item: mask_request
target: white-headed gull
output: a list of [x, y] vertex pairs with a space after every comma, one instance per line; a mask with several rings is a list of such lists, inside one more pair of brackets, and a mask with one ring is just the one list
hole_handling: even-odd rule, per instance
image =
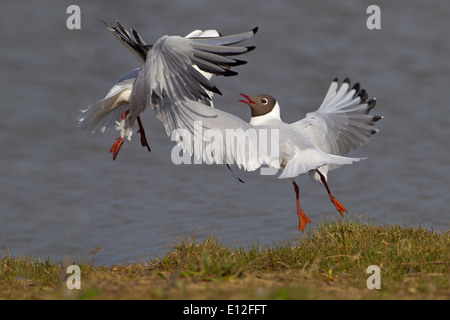
[[212, 75], [232, 76], [238, 74], [231, 67], [247, 63], [230, 57], [254, 50], [254, 46], [244, 47], [234, 45], [250, 38], [256, 33], [258, 28], [243, 33], [227, 36], [222, 36], [215, 30], [195, 30], [185, 37], [173, 36], [163, 36], [152, 45], [148, 45], [135, 30], [131, 29], [132, 36], [117, 22], [117, 27], [106, 26], [137, 58], [144, 65], [120, 77], [104, 98], [83, 110], [79, 120], [79, 126], [94, 133], [98, 131], [104, 132], [106, 128], [114, 126], [121, 133], [110, 150], [115, 160], [120, 150], [125, 138], [131, 139], [134, 122], [138, 121], [141, 144], [150, 151], [150, 147], [147, 141], [144, 128], [139, 115], [145, 110], [149, 103], [166, 104], [185, 99], [197, 100], [212, 107], [212, 93], [222, 94], [210, 81]]
[[[304, 119], [290, 124], [283, 122], [280, 117], [280, 106], [274, 98], [268, 95], [259, 95], [252, 97], [242, 94], [247, 100], [239, 100], [250, 106], [252, 115], [250, 122], [216, 108], [211, 108], [200, 101], [188, 100], [178, 100], [171, 104], [150, 104], [164, 125], [168, 134], [172, 133], [172, 139], [178, 142], [177, 146], [190, 156], [194, 155], [209, 164], [215, 163], [229, 165], [235, 163], [241, 169], [252, 171], [266, 165], [282, 170], [279, 178], [290, 178], [294, 186], [297, 202], [297, 212], [299, 219], [299, 230], [304, 231], [305, 225], [311, 221], [302, 211], [299, 200], [299, 189], [294, 178], [309, 171], [312, 178], [323, 182], [334, 205], [341, 214], [348, 210], [332, 196], [327, 184], [327, 172], [342, 165], [353, 163], [361, 159], [342, 156], [351, 149], [367, 143], [370, 136], [378, 131], [372, 125], [382, 117], [368, 114], [375, 105], [376, 99], [367, 100], [367, 94], [357, 83], [351, 88], [348, 78], [339, 86], [336, 78], [332, 83], [319, 109], [307, 115]], [[262, 138], [271, 150], [278, 148], [276, 154], [258, 151]], [[235, 135], [227, 136], [231, 132], [245, 132], [241, 145], [235, 144]], [[275, 141], [266, 137], [268, 132], [279, 137]], [[202, 137], [201, 143], [195, 137]]]

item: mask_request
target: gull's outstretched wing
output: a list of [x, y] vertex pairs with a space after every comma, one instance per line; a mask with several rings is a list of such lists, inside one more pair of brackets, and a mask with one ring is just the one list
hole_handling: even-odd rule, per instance
[[[298, 130], [315, 145], [327, 153], [338, 155], [346, 155], [350, 150], [367, 143], [370, 136], [379, 130], [374, 128], [374, 123], [384, 117], [369, 114], [376, 104], [376, 99], [374, 98], [367, 101], [368, 96], [365, 90], [360, 88], [359, 82], [351, 88], [349, 79], [345, 79], [340, 87], [336, 78], [331, 84], [325, 97], [319, 109], [314, 112], [308, 113], [305, 118], [290, 125]], [[325, 176], [327, 171], [336, 167], [329, 167], [323, 169]]]
[[241, 169], [249, 171], [253, 171], [257, 169], [264, 163], [269, 163], [269, 159], [263, 156], [258, 155], [258, 128], [254, 126], [234, 115], [223, 111], [216, 108], [212, 108], [199, 101], [187, 100], [173, 102], [172, 104], [164, 103], [163, 107], [158, 110], [157, 115], [165, 127], [167, 133], [173, 141], [177, 141], [179, 146], [183, 151], [196, 159], [208, 164], [235, 164]]
[[366, 101], [368, 96], [364, 89], [360, 89], [360, 85], [357, 82], [350, 90], [350, 81], [347, 79], [339, 86], [336, 78], [332, 83], [319, 109], [314, 112], [308, 113], [305, 118], [292, 124], [295, 127], [299, 130], [317, 146], [328, 153], [340, 155], [344, 155], [353, 149], [368, 142], [370, 136], [379, 130], [374, 128], [374, 123], [384, 117], [369, 114], [377, 102], [375, 98]]
[[[82, 110], [78, 119], [80, 128], [93, 132], [104, 132], [106, 128], [114, 127], [121, 118], [121, 114], [128, 108], [131, 98], [131, 93], [134, 89], [135, 82], [141, 69], [137, 67], [119, 78], [115, 85], [111, 88], [105, 97]], [[144, 64], [148, 51], [152, 49], [133, 28], [129, 33], [118, 21], [116, 26], [108, 26], [105, 22], [106, 28], [110, 31]], [[219, 33], [215, 30], [194, 30], [185, 37], [196, 40], [203, 39], [208, 43], [217, 38], [221, 37]], [[225, 37], [221, 40], [221, 43], [233, 43], [245, 40], [250, 36], [249, 32], [237, 35]], [[193, 67], [198, 74], [198, 78], [209, 81], [213, 74], [203, 71], [195, 65]], [[212, 92], [205, 91], [208, 96], [209, 103], [212, 107]], [[228, 50], [238, 53], [241, 50], [230, 46]], [[126, 129], [130, 136], [132, 132], [130, 127]], [[140, 83], [147, 81], [141, 78]], [[132, 125], [132, 121], [128, 124]]]
[[159, 109], [157, 116], [161, 120], [172, 140], [177, 141], [182, 150], [197, 159], [209, 164], [235, 164], [241, 169], [253, 171], [265, 165], [284, 170], [279, 178], [291, 178], [315, 169], [324, 165], [340, 165], [349, 164], [360, 159], [351, 158], [328, 154], [316, 147], [289, 125], [279, 121], [268, 126], [253, 125], [236, 116], [216, 108], [212, 108], [200, 102], [191, 100], [185, 100], [169, 104]]
[[233, 45], [252, 37], [258, 29], [256, 28], [251, 31], [235, 35], [222, 37], [211, 37], [185, 38], [177, 36], [164, 36], [157, 41], [148, 52], [144, 63], [135, 84], [135, 89], [131, 95], [131, 115], [138, 115], [148, 107], [152, 107], [164, 101], [175, 102], [186, 99], [205, 102], [205, 104], [210, 105], [211, 98], [207, 91], [222, 94], [211, 81], [200, 72], [196, 67], [205, 72], [212, 74], [226, 76], [232, 76], [238, 73], [230, 69], [232, 67], [245, 64], [245, 61], [235, 59], [230, 57], [251, 51], [255, 47], [242, 47]]

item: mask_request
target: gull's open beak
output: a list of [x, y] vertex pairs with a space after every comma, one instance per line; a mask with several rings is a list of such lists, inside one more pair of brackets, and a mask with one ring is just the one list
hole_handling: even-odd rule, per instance
[[246, 104], [255, 104], [255, 102], [251, 100], [251, 99], [248, 95], [241, 93], [240, 95], [244, 97], [244, 98], [248, 100], [240, 100], [238, 101]]

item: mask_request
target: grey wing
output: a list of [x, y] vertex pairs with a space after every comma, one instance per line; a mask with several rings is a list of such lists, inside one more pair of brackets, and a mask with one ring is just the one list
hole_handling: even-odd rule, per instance
[[129, 51], [142, 63], [144, 63], [147, 53], [151, 47], [147, 45], [140, 35], [133, 29], [131, 29], [131, 33], [133, 34], [133, 38], [130, 34], [117, 20], [116, 22], [116, 26], [109, 26], [106, 22], [102, 21], [108, 30], [112, 32], [115, 37], [120, 40]]
[[183, 100], [170, 104], [165, 102], [165, 107], [158, 109], [157, 116], [165, 126], [167, 134], [171, 136], [171, 140], [176, 141], [183, 151], [208, 164], [235, 164], [240, 168], [249, 171], [257, 170], [262, 164], [271, 164], [270, 155], [258, 151], [260, 134], [258, 130], [268, 128], [254, 126], [236, 116], [218, 109], [210, 107], [200, 102], [191, 100]]
[[327, 153], [338, 155], [346, 155], [350, 150], [367, 143], [370, 136], [379, 130], [374, 128], [374, 123], [383, 117], [369, 114], [376, 104], [376, 99], [374, 98], [367, 101], [368, 96], [365, 90], [360, 88], [359, 82], [350, 88], [350, 81], [347, 79], [339, 86], [336, 78], [331, 84], [327, 93], [319, 109], [314, 112], [308, 113], [305, 118], [292, 124], [297, 129], [315, 145]]
[[235, 55], [242, 54], [254, 49], [254, 47], [242, 47], [233, 45], [254, 36], [256, 28], [251, 31], [236, 35], [223, 37], [211, 37], [185, 38], [177, 36], [164, 36], [158, 40], [147, 54], [146, 60], [136, 81], [134, 90], [131, 99], [131, 111], [132, 115], [138, 115], [146, 108], [166, 100], [173, 102], [180, 101], [185, 99], [202, 101], [209, 106], [211, 98], [207, 91], [221, 94], [214, 84], [197, 70], [194, 66], [205, 72], [217, 75], [232, 76], [237, 74], [231, 67], [247, 63], [230, 57]]

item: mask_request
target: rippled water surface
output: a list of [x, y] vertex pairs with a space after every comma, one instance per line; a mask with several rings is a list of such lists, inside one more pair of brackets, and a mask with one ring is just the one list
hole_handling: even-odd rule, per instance
[[[376, 223], [407, 223], [440, 230], [449, 228], [450, 134], [449, 98], [450, 62], [449, 19], [450, 1], [398, 1], [378, 1], [381, 11], [381, 30], [368, 30], [366, 25], [368, 1], [338, 1], [141, 1], [80, 2], [82, 30], [67, 30], [66, 25], [68, 3], [63, 1], [17, 1], [0, 4], [1, 37], [0, 198], [0, 254], [41, 256], [61, 260], [66, 256], [89, 258], [91, 250], [98, 246], [102, 248], [96, 255], [96, 263], [111, 265], [164, 254], [177, 236], [217, 234], [226, 242], [245, 245], [259, 240], [269, 245], [298, 235], [294, 190], [289, 180], [237, 171], [246, 184], [237, 185], [225, 167], [204, 165], [176, 166], [169, 159], [173, 145], [150, 110], [143, 116], [152, 150], [150, 154], [135, 140], [125, 144], [117, 160], [113, 162], [108, 152], [116, 136], [116, 132], [94, 135], [78, 130], [76, 120], [79, 109], [104, 96], [119, 76], [138, 66], [138, 62], [103, 26], [100, 19], [113, 23], [117, 19], [126, 26], [135, 28], [150, 43], [165, 34], [185, 35], [194, 29], [216, 28], [225, 34], [239, 32], [259, 26], [259, 33], [246, 44], [256, 46], [256, 50], [246, 55], [247, 65], [238, 67], [239, 77], [214, 78], [223, 95], [215, 100], [216, 106], [248, 120], [249, 109], [237, 101], [241, 92], [249, 94], [268, 93], [277, 98], [281, 106], [283, 121], [293, 122], [318, 107], [332, 79], [349, 77], [358, 82], [379, 101], [374, 111], [386, 117], [377, 124], [380, 131], [367, 145], [350, 154], [368, 159], [329, 174], [329, 183], [335, 196], [348, 208], [350, 217], [365, 215]], [[313, 228], [326, 218], [339, 218], [322, 185], [312, 182], [305, 176], [297, 179], [301, 189], [302, 206], [313, 222], [308, 228]]]

